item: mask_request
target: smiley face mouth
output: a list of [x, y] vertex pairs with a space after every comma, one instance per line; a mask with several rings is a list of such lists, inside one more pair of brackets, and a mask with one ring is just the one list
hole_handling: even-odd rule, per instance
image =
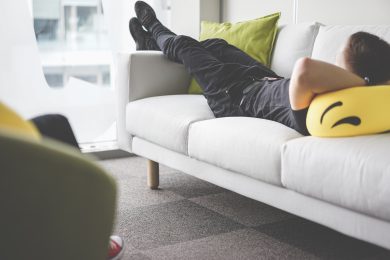
[[[347, 124], [355, 126], [359, 126], [361, 123], [361, 119], [357, 116], [348, 116], [350, 117], [346, 117], [339, 120], [337, 122], [333, 124], [331, 128], [333, 128], [340, 125]], [[326, 108], [321, 116], [320, 121], [321, 125], [323, 122], [324, 116], [330, 111], [335, 108], [343, 106], [343, 104], [341, 101], [337, 101]]]
[[356, 126], [359, 126], [361, 123], [361, 119], [359, 117], [355, 116], [349, 116], [351, 117], [346, 117], [341, 119], [334, 124], [333, 125], [331, 128], [333, 128], [340, 125], [344, 124], [348, 124]]

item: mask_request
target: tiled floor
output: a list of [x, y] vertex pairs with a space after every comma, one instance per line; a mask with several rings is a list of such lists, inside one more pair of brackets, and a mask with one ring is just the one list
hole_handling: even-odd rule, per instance
[[369, 244], [346, 236], [322, 226], [297, 217], [272, 207], [237, 194], [163, 166], [160, 167], [160, 190], [154, 191], [147, 188], [146, 183], [146, 160], [136, 157], [104, 161], [100, 162], [117, 180], [119, 191], [118, 209], [115, 232], [124, 238], [126, 243], [126, 249], [124, 259], [390, 259], [390, 251]]

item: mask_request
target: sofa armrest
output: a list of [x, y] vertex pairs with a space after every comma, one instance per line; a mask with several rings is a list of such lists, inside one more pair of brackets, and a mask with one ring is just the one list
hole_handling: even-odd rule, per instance
[[[122, 60], [117, 64], [121, 66], [118, 71], [118, 89], [121, 94], [125, 94], [124, 90], [128, 89], [127, 95], [130, 101], [155, 96], [179, 94], [183, 94], [187, 93], [190, 80], [190, 76], [186, 71], [183, 65], [170, 61], [160, 51], [136, 51], [138, 52], [126, 53], [118, 53], [118, 61]], [[124, 76], [128, 73], [128, 77]]]
[[118, 53], [116, 57], [116, 87], [118, 96], [117, 103], [117, 134], [118, 144], [121, 149], [131, 152], [131, 137], [126, 130], [126, 106], [129, 102], [144, 98], [156, 96], [166, 95], [183, 94], [187, 93], [190, 80], [190, 76], [186, 71], [183, 65], [169, 61], [160, 51], [138, 51], [130, 53]]

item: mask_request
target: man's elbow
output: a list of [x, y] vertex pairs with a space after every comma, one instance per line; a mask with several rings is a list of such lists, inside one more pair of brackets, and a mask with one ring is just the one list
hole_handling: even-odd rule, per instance
[[301, 86], [310, 86], [312, 82], [312, 76], [313, 60], [308, 57], [304, 57], [297, 60], [294, 66], [292, 77], [292, 80], [297, 84]]

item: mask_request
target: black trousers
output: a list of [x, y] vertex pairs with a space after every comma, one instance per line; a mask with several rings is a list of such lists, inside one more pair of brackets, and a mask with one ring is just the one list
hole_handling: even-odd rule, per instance
[[[288, 91], [290, 80], [282, 78], [264, 65], [258, 62], [242, 51], [221, 39], [212, 39], [200, 42], [187, 36], [177, 35], [164, 26], [159, 21], [151, 26], [150, 31], [157, 44], [166, 56], [171, 60], [183, 64], [188, 72], [194, 77], [201, 87], [211, 109], [216, 117], [237, 116], [245, 116], [262, 118], [276, 121], [294, 129], [306, 135], [308, 134], [305, 122], [307, 110], [303, 111], [292, 111], [290, 104]], [[276, 80], [265, 79], [274, 77]]]
[[212, 39], [200, 42], [186, 36], [178, 36], [165, 27], [160, 23], [155, 23], [150, 29], [155, 40], [162, 51], [169, 59], [184, 65], [186, 69], [196, 80], [202, 88], [205, 96], [210, 106], [216, 117], [231, 116], [242, 114], [237, 108], [237, 101], [239, 104], [239, 97], [237, 93], [242, 92], [243, 87], [253, 84], [254, 78], [273, 77], [278, 77], [274, 72], [255, 60], [245, 53], [221, 39]]
[[44, 115], [30, 119], [40, 132], [42, 136], [54, 139], [58, 141], [66, 143], [79, 149], [79, 146], [70, 124], [67, 118], [61, 115], [55, 114], [50, 114]]

